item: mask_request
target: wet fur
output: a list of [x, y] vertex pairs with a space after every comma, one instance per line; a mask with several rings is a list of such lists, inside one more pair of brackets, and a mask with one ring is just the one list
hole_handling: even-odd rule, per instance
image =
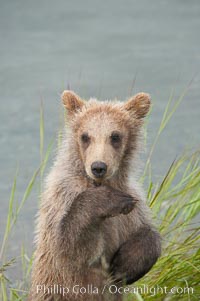
[[[147, 273], [160, 255], [160, 239], [159, 235], [152, 225], [150, 213], [142, 190], [137, 180], [136, 173], [131, 174], [131, 187], [130, 183], [130, 173], [132, 169], [136, 170], [138, 153], [141, 135], [142, 118], [149, 111], [135, 105], [132, 109], [133, 101], [127, 102], [125, 108], [123, 103], [117, 102], [113, 104], [108, 102], [102, 103], [92, 100], [83, 105], [82, 101], [76, 97], [65, 104], [70, 118], [64, 139], [51, 172], [47, 178], [37, 221], [36, 250], [34, 256], [31, 291], [28, 300], [35, 301], [47, 300], [52, 301], [61, 300], [110, 301], [122, 300], [120, 295], [110, 296], [107, 291], [104, 295], [92, 295], [88, 294], [82, 295], [67, 294], [64, 298], [60, 296], [36, 293], [36, 286], [43, 284], [47, 287], [56, 284], [66, 287], [71, 288], [76, 284], [86, 287], [88, 283], [102, 290], [105, 284], [109, 285], [113, 281], [120, 284], [122, 280], [129, 284], [135, 281]], [[114, 158], [115, 162], [120, 158], [118, 169], [112, 177], [96, 185], [93, 179], [88, 176], [86, 171], [84, 153], [80, 148], [78, 134], [84, 127], [88, 120], [95, 120], [95, 117], [106, 120], [111, 126], [116, 123], [118, 127], [128, 132], [122, 156]], [[113, 164], [111, 155], [108, 164]], [[109, 130], [105, 126], [105, 131]]]

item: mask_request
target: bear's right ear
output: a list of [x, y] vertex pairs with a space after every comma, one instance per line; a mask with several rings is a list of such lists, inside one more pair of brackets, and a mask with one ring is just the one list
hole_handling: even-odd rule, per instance
[[69, 115], [73, 115], [79, 111], [81, 110], [81, 109], [84, 105], [84, 101], [77, 95], [72, 91], [68, 90], [65, 90], [62, 94], [61, 98], [62, 98], [63, 103], [69, 114]]

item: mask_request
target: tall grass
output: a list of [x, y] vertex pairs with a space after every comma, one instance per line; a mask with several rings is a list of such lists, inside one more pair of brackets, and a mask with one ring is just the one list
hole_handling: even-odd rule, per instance
[[[200, 293], [199, 289], [200, 279], [200, 225], [199, 221], [200, 205], [200, 152], [197, 151], [190, 155], [185, 154], [173, 161], [161, 183], [157, 186], [152, 183], [149, 186], [148, 196], [149, 204], [153, 211], [155, 220], [159, 227], [162, 238], [162, 255], [152, 270], [143, 278], [134, 285], [139, 289], [140, 299], [137, 300], [200, 300]], [[147, 285], [148, 287], [151, 292], [147, 291]], [[144, 293], [144, 286], [146, 286], [146, 290]], [[153, 295], [155, 289], [156, 295]]]
[[[7, 258], [8, 249], [7, 246], [13, 229], [16, 225], [18, 218], [23, 207], [25, 203], [28, 199], [35, 186], [38, 176], [42, 180], [45, 168], [47, 164], [53, 145], [54, 139], [51, 140], [49, 144], [45, 153], [44, 152], [44, 117], [43, 106], [41, 102], [40, 113], [40, 154], [41, 162], [39, 167], [34, 171], [33, 175], [28, 183], [23, 196], [20, 202], [17, 201], [15, 197], [17, 185], [18, 170], [14, 178], [9, 201], [7, 217], [6, 225], [5, 229], [2, 243], [0, 249], [0, 284], [1, 288], [0, 293], [0, 301], [11, 301], [24, 300], [27, 295], [27, 286], [28, 282], [27, 280], [29, 277], [32, 264], [32, 258], [33, 257], [29, 258], [25, 251], [24, 246], [21, 247], [21, 254], [16, 258]], [[23, 275], [18, 288], [13, 287], [12, 283], [6, 276], [7, 270], [15, 264], [17, 260], [21, 260]]]
[[[160, 136], [180, 104], [186, 92], [184, 92], [172, 106], [173, 92], [165, 109], [162, 120], [148, 157], [142, 180], [148, 182], [148, 186], [147, 191], [149, 204], [152, 209], [155, 221], [159, 228], [163, 240], [162, 247], [162, 255], [154, 267], [147, 275], [130, 287], [132, 291], [126, 298], [126, 300], [151, 300], [200, 300], [199, 281], [200, 283], [200, 251], [199, 247], [200, 239], [200, 224], [198, 219], [200, 210], [200, 152], [197, 151], [191, 154], [183, 153], [171, 163], [165, 176], [159, 183], [153, 183], [152, 176], [151, 158]], [[5, 230], [0, 253], [1, 262], [0, 267], [0, 300], [7, 301], [26, 300], [27, 288], [32, 262], [32, 258], [28, 257], [23, 246], [21, 248], [21, 254], [16, 258], [7, 258], [8, 248], [8, 242], [12, 231], [16, 224], [19, 215], [23, 206], [28, 199], [38, 177], [43, 178], [44, 171], [53, 145], [53, 139], [50, 143], [44, 155], [44, 121], [43, 106], [41, 106], [40, 121], [40, 150], [41, 164], [34, 173], [28, 184], [23, 197], [19, 204], [16, 203], [15, 194], [17, 187], [18, 172], [14, 179], [9, 201], [9, 205]], [[8, 269], [21, 258], [23, 272], [23, 276], [18, 287], [14, 287], [13, 283], [6, 277]]]

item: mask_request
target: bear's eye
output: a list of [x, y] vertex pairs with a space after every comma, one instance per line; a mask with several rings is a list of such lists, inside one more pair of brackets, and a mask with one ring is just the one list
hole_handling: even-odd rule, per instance
[[83, 133], [81, 136], [81, 141], [84, 143], [89, 143], [90, 142], [90, 138], [88, 134], [87, 133]]
[[122, 139], [121, 134], [118, 132], [112, 132], [111, 136], [110, 137], [111, 142], [113, 146], [118, 147], [119, 146]]

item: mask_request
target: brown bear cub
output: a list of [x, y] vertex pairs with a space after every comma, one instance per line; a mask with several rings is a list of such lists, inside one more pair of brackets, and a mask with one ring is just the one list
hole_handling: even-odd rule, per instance
[[137, 157], [141, 140], [143, 120], [150, 108], [150, 98], [148, 94], [140, 93], [131, 98], [126, 102], [100, 102], [95, 99], [84, 101], [72, 91], [64, 91], [62, 99], [68, 114], [65, 136], [53, 167], [47, 179], [38, 218], [35, 255], [32, 276], [32, 283], [29, 300], [34, 301], [79, 300], [98, 301], [122, 300], [123, 297], [117, 288], [133, 283], [146, 274], [156, 262], [161, 253], [160, 236], [153, 226], [148, 207], [142, 190], [137, 179], [138, 162]]

